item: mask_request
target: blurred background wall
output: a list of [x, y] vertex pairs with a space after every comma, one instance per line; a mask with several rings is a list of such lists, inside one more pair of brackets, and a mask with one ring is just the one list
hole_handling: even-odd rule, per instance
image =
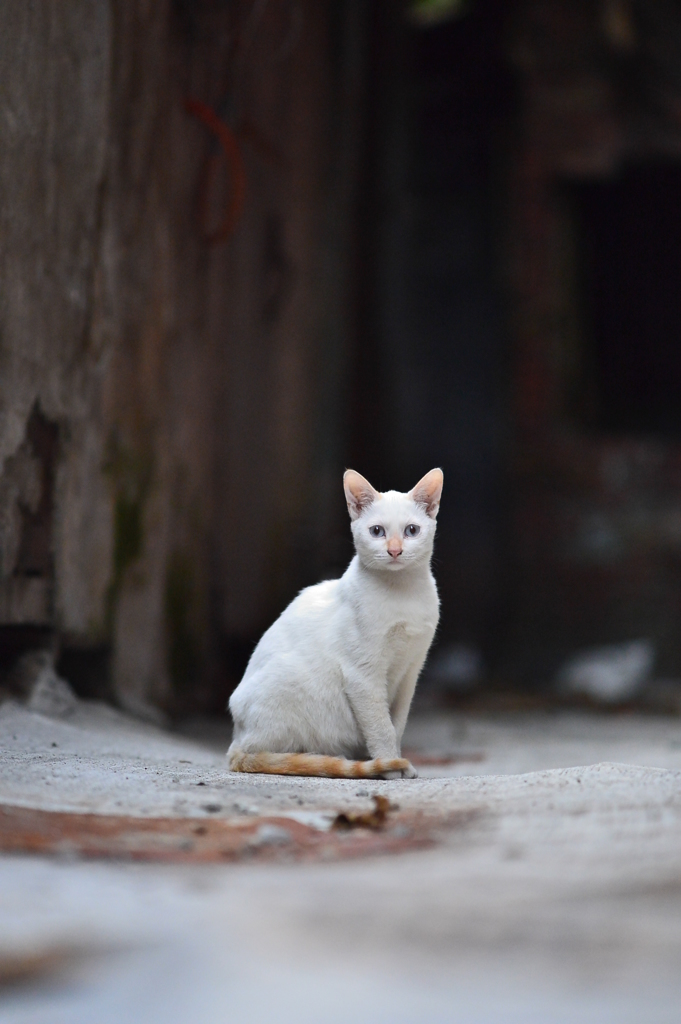
[[[47, 638], [60, 644], [62, 672], [81, 690], [110, 694], [131, 709], [157, 704], [172, 710], [223, 705], [250, 642], [297, 589], [317, 576], [329, 554], [334, 489], [343, 459], [340, 436], [347, 327], [347, 270], [356, 147], [362, 7], [350, 4], [88, 2], [68, 7], [47, 1], [2, 8], [0, 30], [3, 92], [2, 223], [1, 514], [3, 518], [0, 614], [4, 655]], [[185, 105], [192, 98], [218, 109], [237, 138], [246, 192], [225, 240], [213, 242], [240, 168], [218, 161], [214, 135]]]
[[351, 551], [341, 486], [342, 469], [351, 464], [380, 488], [409, 488], [429, 467], [442, 465], [447, 479], [435, 566], [444, 602], [439, 652], [468, 653], [471, 671], [502, 684], [545, 689], [563, 658], [584, 645], [644, 638], [654, 641], [662, 674], [681, 677], [681, 348], [681, 14], [673, 0], [469, 0], [467, 4], [397, 3], [393, 0], [121, 0], [67, 5], [41, 0], [0, 10], [0, 274], [0, 670], [31, 647], [52, 646], [61, 672], [83, 695], [107, 697], [140, 714], [158, 707], [173, 715], [221, 709], [260, 633], [302, 585], [342, 572]]

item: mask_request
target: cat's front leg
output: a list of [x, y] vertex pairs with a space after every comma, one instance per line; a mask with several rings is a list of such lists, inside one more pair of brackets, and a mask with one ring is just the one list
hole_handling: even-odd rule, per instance
[[430, 641], [430, 637], [427, 643], [423, 643], [416, 656], [406, 670], [397, 690], [390, 709], [391, 716], [396, 733], [398, 744], [400, 748], [418, 678], [422, 668]]
[[[400, 757], [399, 741], [391, 717], [387, 701], [387, 688], [385, 679], [379, 677], [373, 678], [362, 677], [351, 672], [344, 672], [345, 690], [368, 752], [370, 758], [381, 758], [394, 759]], [[408, 768], [401, 771], [385, 772], [383, 778], [416, 778], [416, 772], [411, 763]]]

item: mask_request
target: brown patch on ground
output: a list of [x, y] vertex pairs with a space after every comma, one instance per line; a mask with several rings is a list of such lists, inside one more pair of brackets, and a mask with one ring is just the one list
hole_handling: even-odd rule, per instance
[[95, 858], [178, 863], [203, 863], [251, 860], [331, 860], [425, 848], [434, 845], [444, 832], [466, 826], [477, 814], [474, 810], [440, 816], [417, 812], [392, 812], [388, 821], [382, 797], [378, 797], [376, 806], [362, 817], [354, 812], [342, 812], [350, 828], [322, 831], [286, 817], [258, 817], [246, 821], [212, 818], [152, 818], [60, 812], [0, 804], [0, 851]]
[[75, 960], [83, 955], [83, 951], [74, 949], [70, 947], [66, 947], [13, 954], [5, 952], [0, 953], [0, 989], [38, 980], [59, 972]]

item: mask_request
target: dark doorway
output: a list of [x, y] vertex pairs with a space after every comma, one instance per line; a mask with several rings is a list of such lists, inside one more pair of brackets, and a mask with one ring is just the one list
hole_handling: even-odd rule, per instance
[[505, 125], [514, 105], [513, 82], [505, 61], [505, 24], [509, 6], [498, 0], [480, 0], [458, 18], [424, 31], [408, 24], [401, 6], [390, 1], [375, 5], [358, 246], [359, 313], [350, 463], [380, 487], [410, 488], [430, 468], [441, 465], [445, 472], [445, 494], [440, 515], [436, 568], [442, 598], [441, 641], [464, 642], [486, 650], [497, 624], [508, 345], [502, 311], [499, 226], [503, 221], [500, 182]]
[[681, 164], [664, 162], [629, 166], [615, 179], [587, 182], [574, 186], [583, 248], [583, 278], [587, 333], [591, 336], [597, 428], [611, 432], [681, 436]]

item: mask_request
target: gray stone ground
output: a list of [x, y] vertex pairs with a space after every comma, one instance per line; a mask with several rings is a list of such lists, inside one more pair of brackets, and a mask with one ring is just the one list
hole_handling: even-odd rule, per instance
[[384, 792], [404, 808], [476, 811], [465, 826], [446, 832], [433, 850], [334, 863], [203, 866], [136, 865], [14, 856], [0, 857], [0, 960], [20, 956], [53, 959], [61, 970], [0, 993], [0, 1023], [44, 1024], [210, 1024], [235, 1020], [261, 1021], [492, 1024], [574, 1022], [636, 1024], [681, 1021], [681, 721], [668, 719], [550, 715], [487, 719], [458, 715], [414, 718], [405, 744], [415, 750], [472, 758], [452, 766], [423, 768], [418, 781], [369, 783], [234, 776], [225, 770], [223, 737], [195, 728], [194, 737], [171, 735], [137, 724], [102, 706], [82, 704], [67, 720], [51, 720], [9, 703], [0, 707], [0, 802], [47, 808], [148, 815], [249, 817], [258, 814], [290, 814], [324, 829], [337, 810], [368, 807], [370, 793]]

